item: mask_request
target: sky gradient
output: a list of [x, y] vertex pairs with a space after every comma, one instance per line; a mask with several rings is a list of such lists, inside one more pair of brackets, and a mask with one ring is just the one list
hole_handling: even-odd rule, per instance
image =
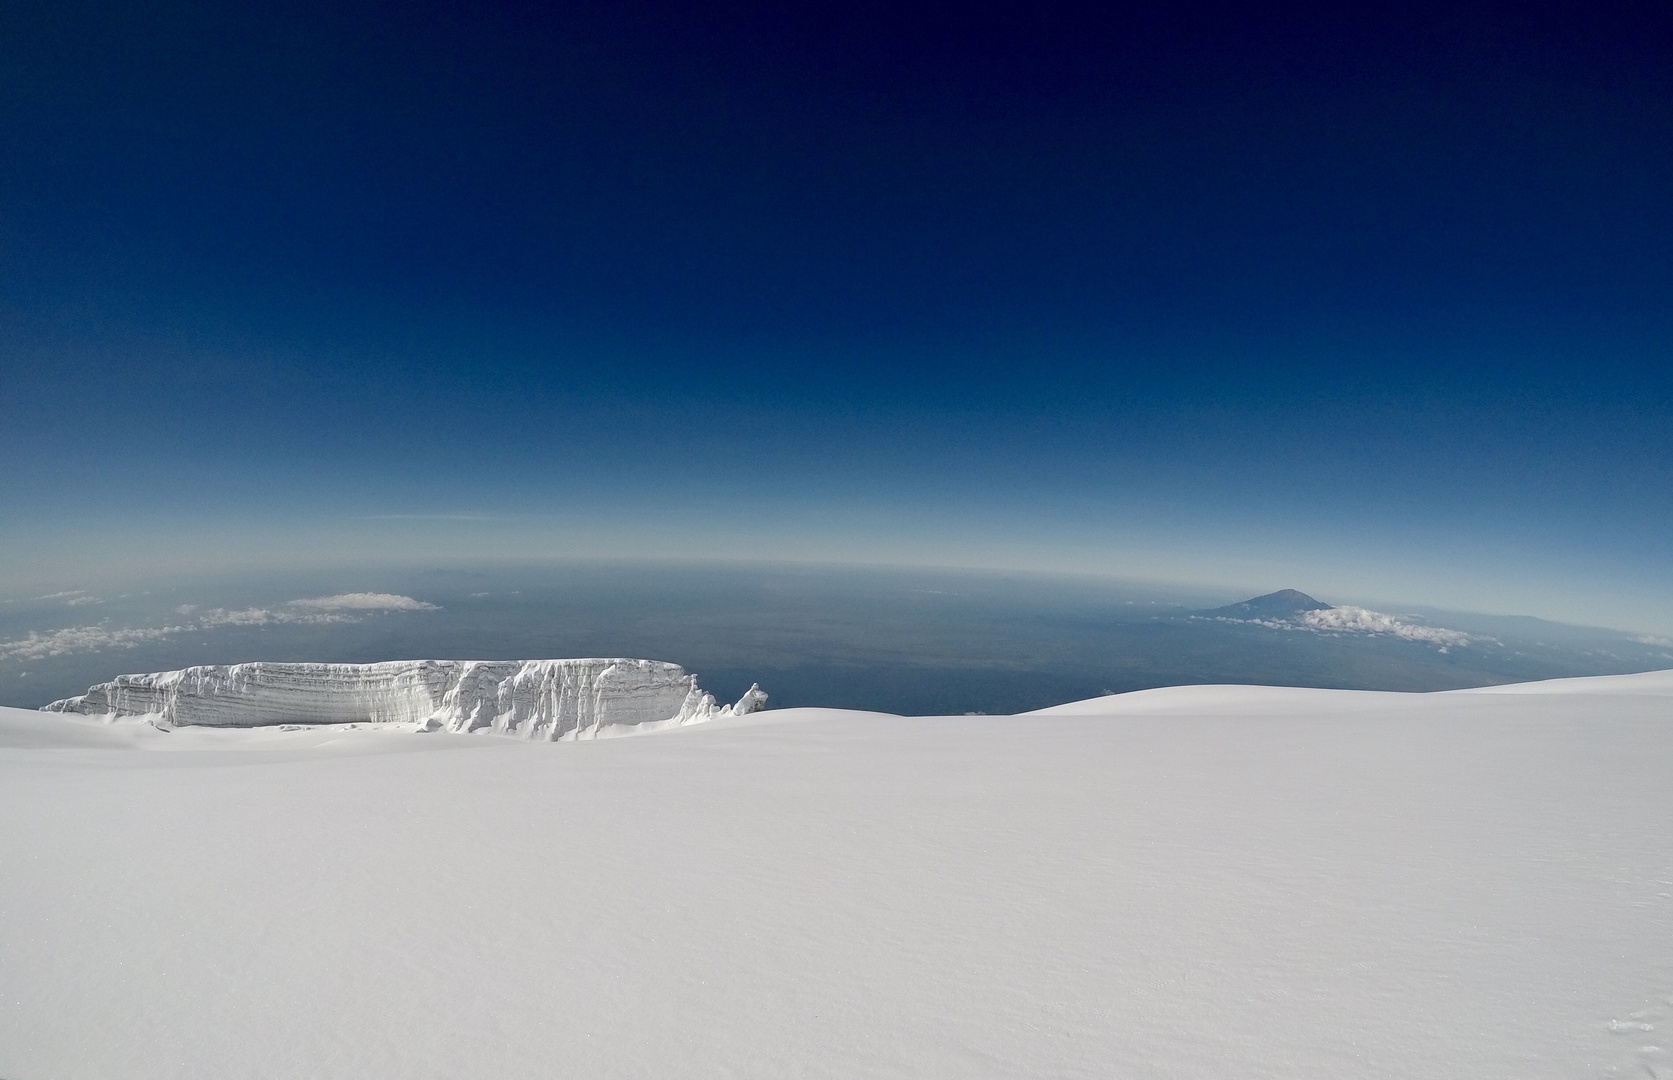
[[837, 5], [740, 14], [659, 5], [136, 5], [23, 4], [0, 11], [0, 589], [20, 590], [190, 567], [585, 555], [816, 560], [1060, 569], [1515, 613], [1673, 633], [1673, 16], [1651, 9], [1475, 9], [1114, 16], [1071, 5]]

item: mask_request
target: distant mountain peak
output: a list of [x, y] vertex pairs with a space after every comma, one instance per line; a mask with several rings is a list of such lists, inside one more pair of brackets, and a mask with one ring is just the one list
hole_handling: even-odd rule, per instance
[[1286, 619], [1303, 612], [1329, 609], [1333, 606], [1320, 601], [1309, 595], [1294, 589], [1284, 589], [1203, 613], [1208, 615], [1247, 619]]

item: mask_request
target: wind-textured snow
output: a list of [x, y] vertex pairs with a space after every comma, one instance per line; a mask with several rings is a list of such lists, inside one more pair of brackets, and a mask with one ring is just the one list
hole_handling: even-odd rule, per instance
[[1211, 685], [1140, 692], [1014, 717], [912, 717], [802, 709], [726, 718], [639, 738], [552, 744], [410, 732], [403, 725], [231, 731], [0, 709], [0, 1076], [15, 1080], [311, 1078], [1075, 1078], [1317, 1080], [1668, 1080], [1673, 1059], [1673, 671], [1424, 695]]
[[412, 724], [424, 730], [467, 732], [483, 729], [538, 740], [589, 737], [613, 728], [692, 723], [759, 708], [767, 696], [754, 686], [736, 706], [719, 707], [680, 666], [663, 662], [618, 658], [509, 661], [416, 660], [372, 664], [252, 663], [123, 676], [91, 688], [86, 694], [48, 704], [45, 710], [111, 717], [143, 717], [164, 726], [254, 727], [283, 724]]

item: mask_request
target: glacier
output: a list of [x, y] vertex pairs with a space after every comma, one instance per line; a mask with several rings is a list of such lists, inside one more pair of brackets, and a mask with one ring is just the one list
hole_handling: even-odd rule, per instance
[[539, 741], [576, 740], [629, 731], [677, 726], [758, 711], [768, 695], [755, 684], [736, 704], [722, 706], [676, 663], [627, 658], [529, 660], [411, 660], [366, 664], [261, 662], [195, 667], [158, 673], [121, 675], [78, 696], [46, 704], [46, 711], [115, 718], [138, 717], [160, 727], [258, 727], [289, 724], [411, 724], [418, 731], [490, 732]]

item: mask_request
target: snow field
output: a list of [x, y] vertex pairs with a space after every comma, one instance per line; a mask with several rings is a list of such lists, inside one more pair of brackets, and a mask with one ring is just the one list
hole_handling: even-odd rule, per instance
[[1021, 717], [899, 717], [818, 710], [775, 711], [628, 739], [556, 744], [379, 729], [174, 730], [0, 711], [0, 1075], [12, 1080], [130, 1077], [1470, 1077], [1673, 1077], [1673, 784], [1673, 674], [1518, 691], [1407, 695], [1206, 686], [1144, 692]]

